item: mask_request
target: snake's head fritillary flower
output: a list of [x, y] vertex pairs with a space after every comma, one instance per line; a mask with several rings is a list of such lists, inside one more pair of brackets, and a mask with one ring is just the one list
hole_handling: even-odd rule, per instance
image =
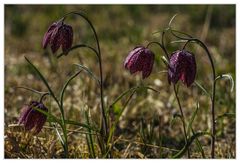
[[49, 110], [43, 105], [45, 104], [36, 101], [32, 101], [27, 105], [23, 106], [21, 114], [19, 120], [18, 124], [23, 124], [24, 128], [28, 131], [33, 129], [33, 133], [36, 134], [38, 134], [41, 130], [43, 126], [47, 119], [47, 116], [44, 114], [33, 108], [36, 108], [44, 111], [46, 112]]
[[196, 74], [196, 65], [195, 56], [191, 53], [187, 51], [183, 50], [180, 50], [173, 52], [170, 58], [170, 60], [168, 70], [168, 80], [170, 84], [171, 82], [175, 84], [177, 83], [179, 79], [188, 87], [194, 82]]
[[63, 53], [64, 52], [66, 52], [71, 48], [73, 40], [73, 30], [71, 26], [66, 24], [61, 20], [57, 22], [54, 22], [48, 29], [43, 38], [42, 45], [44, 49], [49, 45], [51, 46], [52, 53], [55, 53], [60, 47], [61, 45]]
[[139, 46], [135, 48], [130, 52], [125, 60], [124, 65], [125, 68], [130, 71], [131, 74], [142, 71], [142, 77], [143, 79], [148, 77], [151, 74], [154, 62], [154, 53], [150, 50], [149, 49], [144, 47], [145, 46]]

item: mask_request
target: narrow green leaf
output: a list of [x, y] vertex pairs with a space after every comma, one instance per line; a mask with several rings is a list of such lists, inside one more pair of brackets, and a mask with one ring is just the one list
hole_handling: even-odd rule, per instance
[[196, 116], [199, 109], [199, 104], [197, 101], [197, 106], [190, 119], [187, 129], [187, 135], [189, 135], [192, 127], [193, 122]]
[[86, 72], [87, 72], [87, 74], [98, 82], [99, 85], [100, 83], [100, 81], [88, 67], [87, 69], [87, 67], [80, 64], [73, 64], [77, 66]]
[[126, 95], [132, 91], [136, 90], [138, 87], [135, 87], [131, 88], [125, 91], [114, 100], [114, 102], [109, 106], [112, 107], [114, 105]]
[[[205, 155], [204, 151], [200, 142], [197, 137], [195, 140], [195, 142], [197, 147], [203, 158], [206, 158]], [[191, 128], [193, 136], [194, 134], [195, 136], [195, 133], [193, 129], [194, 128]]]
[[217, 120], [221, 119], [225, 117], [231, 118], [235, 118], [236, 114], [234, 113], [224, 113], [224, 114], [217, 116], [216, 120], [217, 118]]
[[[175, 37], [180, 39], [183, 40], [190, 40], [195, 41], [191, 39], [193, 39], [193, 37], [192, 36], [184, 32], [180, 31], [170, 28], [170, 30], [173, 36], [175, 36]], [[181, 37], [175, 34], [175, 33], [179, 33], [179, 34], [187, 36], [188, 37]]]
[[186, 43], [188, 41], [186, 40], [176, 40], [174, 41], [169, 42], [171, 43]]
[[169, 63], [166, 57], [164, 56], [162, 56], [161, 59], [166, 66], [167, 67], [168, 67]]
[[[88, 138], [87, 141], [89, 141], [88, 144], [89, 142], [89, 146], [90, 152], [92, 157], [95, 158], [95, 153], [93, 141], [91, 133], [93, 133], [90, 131], [93, 131], [88, 128], [88, 132], [91, 134], [86, 134]], [[90, 127], [90, 123], [88, 114], [86, 110], [85, 111], [85, 118], [88, 126], [89, 125]]]
[[99, 133], [100, 132], [99, 129], [96, 128], [92, 126], [82, 123], [71, 120], [65, 120], [65, 123], [68, 124], [74, 125], [86, 128], [94, 131]]
[[201, 89], [207, 96], [211, 97], [210, 93], [199, 83], [196, 81], [194, 81], [195, 85]]
[[147, 86], [138, 86], [136, 87], [131, 88], [124, 92], [117, 98], [116, 99], [110, 106], [109, 108], [113, 108], [116, 103], [126, 95], [131, 92], [130, 96], [129, 97], [123, 107], [120, 113], [117, 117], [115, 121], [110, 129], [107, 143], [109, 144], [115, 131], [115, 129], [118, 123], [123, 112], [128, 104], [135, 93], [136, 93], [137, 89], [141, 89], [143, 88], [151, 90], [155, 92], [160, 92], [151, 87]]
[[[68, 80], [64, 85], [61, 91], [60, 96], [60, 103], [62, 109], [63, 107], [63, 99], [65, 91], [67, 87], [71, 80], [72, 80], [76, 77], [77, 77], [78, 74], [80, 74], [81, 70], [79, 71], [69, 78]], [[63, 112], [64, 114], [64, 111]]]
[[136, 91], [138, 89], [142, 89], [143, 88], [151, 90], [155, 92], [160, 93], [159, 91], [151, 87], [147, 86], [135, 86], [137, 87], [133, 87], [125, 91], [114, 100], [114, 103], [113, 101], [111, 105], [108, 106], [112, 107], [114, 105], [126, 95], [131, 92]]
[[43, 92], [30, 88], [22, 86], [16, 86], [18, 87], [14, 87], [18, 89], [19, 88], [27, 90], [37, 94], [45, 94], [49, 92]]
[[231, 87], [231, 93], [233, 91], [234, 87], [234, 81], [231, 74], [221, 74], [223, 75], [218, 75], [220, 76], [216, 77], [215, 81], [219, 80], [220, 79], [228, 79], [230, 81]]
[[202, 136], [210, 136], [212, 135], [208, 132], [198, 132], [196, 133], [189, 138], [187, 143], [178, 153], [173, 156], [173, 158], [181, 158], [185, 153], [195, 139]]
[[59, 102], [54, 93], [49, 85], [47, 81], [41, 73], [30, 61], [26, 56], [25, 58], [26, 60], [38, 75], [45, 85], [49, 91], [51, 95], [54, 99], [58, 105], [60, 109], [60, 105]]
[[135, 94], [136, 90], [134, 90], [129, 97], [126, 102], [122, 109], [121, 113], [119, 114], [116, 120], [113, 124], [111, 128], [110, 129], [109, 135], [107, 143], [109, 144], [111, 139], [112, 139], [112, 137], [115, 131], [116, 125], [117, 127], [117, 123], [118, 123], [123, 112], [133, 96]]
[[173, 21], [178, 14], [175, 14], [170, 20], [168, 26], [168, 28], [171, 28], [171, 25]]
[[64, 149], [65, 147], [65, 143], [57, 127], [56, 126], [54, 127], [57, 134], [59, 141], [60, 139], [61, 144], [63, 147]]

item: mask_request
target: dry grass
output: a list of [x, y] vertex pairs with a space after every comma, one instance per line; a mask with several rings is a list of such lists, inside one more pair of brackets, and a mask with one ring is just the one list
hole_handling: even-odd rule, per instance
[[[5, 158], [60, 158], [64, 157], [63, 149], [53, 128], [47, 123], [38, 135], [34, 136], [24, 131], [23, 127], [16, 125], [21, 107], [32, 99], [38, 99], [39, 97], [25, 90], [14, 88], [18, 86], [27, 86], [42, 91], [46, 91], [44, 85], [29, 67], [23, 56], [26, 56], [41, 70], [55, 91], [59, 92], [61, 87], [74, 69], [73, 63], [82, 63], [98, 74], [97, 62], [93, 55], [88, 50], [75, 51], [68, 56], [58, 60], [50, 53], [41, 49], [41, 39], [48, 25], [69, 11], [82, 9], [86, 11], [93, 22], [99, 35], [103, 58], [105, 101], [108, 105], [123, 91], [142, 82], [139, 75], [131, 76], [123, 67], [123, 61], [129, 51], [137, 44], [146, 44], [151, 40], [158, 40], [151, 33], [166, 26], [171, 16], [178, 12], [182, 12], [173, 25], [177, 28], [200, 38], [202, 34], [214, 58], [218, 74], [230, 72], [235, 80], [235, 16], [231, 17], [231, 12], [235, 12], [234, 6], [214, 6], [212, 10], [212, 20], [206, 31], [206, 24], [205, 20], [207, 6], [73, 6], [5, 6], [5, 138]], [[143, 82], [150, 85], [161, 92], [159, 93], [143, 90], [138, 91], [133, 97], [120, 119], [112, 145], [112, 157], [117, 158], [169, 158], [184, 146], [184, 138], [181, 128], [181, 122], [171, 123], [174, 114], [178, 113], [177, 103], [172, 88], [167, 82], [167, 76], [163, 73], [159, 73], [164, 67], [159, 58], [158, 54], [162, 55], [157, 47], [152, 50], [158, 55], [152, 75]], [[95, 82], [83, 73], [71, 83], [67, 90], [64, 101], [66, 117], [84, 123], [84, 109], [89, 108], [91, 123], [98, 125], [100, 120], [99, 113], [100, 102], [99, 95], [99, 90]], [[200, 108], [193, 125], [194, 131], [208, 131], [210, 127], [210, 101], [195, 85], [189, 89], [180, 84], [179, 95], [188, 122], [199, 101]], [[225, 117], [217, 122], [217, 129], [216, 158], [236, 158], [235, 117]], [[86, 129], [68, 125], [69, 149], [70, 158], [89, 158], [90, 156], [86, 142]], [[235, 91], [231, 92], [228, 81], [220, 81], [217, 86], [216, 103], [217, 116], [226, 113], [235, 113]], [[196, 54], [198, 67], [197, 80], [210, 89], [209, 79], [211, 76], [207, 58], [200, 48], [190, 47]], [[87, 42], [93, 45], [93, 40], [88, 26], [79, 19], [69, 21], [76, 31], [74, 41]], [[147, 130], [151, 125], [154, 130], [152, 139], [143, 140], [140, 135], [141, 124]], [[210, 158], [210, 139], [206, 137], [199, 138], [206, 157]], [[60, 115], [54, 102], [48, 99], [44, 102], [55, 115]], [[194, 143], [191, 146], [191, 156], [195, 158], [203, 158]], [[95, 137], [94, 145], [97, 157], [102, 157]], [[168, 51], [175, 51], [178, 45], [168, 43]], [[117, 106], [121, 108], [127, 99], [123, 99]], [[224, 16], [218, 12], [225, 8], [226, 12]], [[191, 15], [198, 10], [199, 17]], [[112, 119], [116, 113], [113, 112]], [[194, 21], [194, 16], [198, 22]]]

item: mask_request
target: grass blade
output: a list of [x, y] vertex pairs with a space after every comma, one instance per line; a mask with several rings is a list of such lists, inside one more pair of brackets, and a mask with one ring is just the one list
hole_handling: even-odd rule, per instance
[[37, 94], [41, 94], [40, 95], [48, 93], [49, 92], [43, 92], [30, 88], [22, 86], [16, 86], [18, 87], [14, 87], [18, 89], [19, 88], [27, 90]]
[[211, 97], [210, 93], [199, 83], [196, 81], [194, 81], [195, 85], [201, 89], [207, 96]]
[[173, 21], [178, 14], [175, 14], [170, 20], [168, 25], [168, 29], [169, 27], [171, 30], [171, 25]]
[[94, 127], [89, 125], [78, 122], [77, 122], [70, 120], [65, 120], [65, 123], [68, 124], [79, 126], [92, 130], [99, 133], [100, 131]]
[[119, 114], [116, 120], [113, 124], [111, 128], [110, 129], [109, 135], [107, 143], [108, 145], [110, 143], [110, 139], [111, 140], [115, 130], [116, 126], [119, 121], [122, 114], [128, 104], [133, 96], [135, 94], [136, 90], [134, 90], [129, 97], [126, 102], [122, 109], [121, 113]]
[[77, 77], [78, 74], [80, 74], [81, 70], [79, 71], [69, 78], [68, 80], [64, 85], [61, 91], [60, 96], [60, 103], [62, 109], [63, 107], [63, 99], [65, 91], [67, 87], [71, 80], [72, 80], [76, 77]]
[[[195, 144], [196, 143], [198, 149], [204, 159], [205, 157], [206, 159], [204, 151], [200, 142], [197, 137], [195, 140]], [[193, 129], [191, 128], [193, 136], [194, 134], [195, 136], [195, 133]]]
[[221, 119], [225, 117], [231, 118], [235, 118], [236, 114], [234, 113], [225, 113], [221, 115], [220, 115], [216, 118], [217, 120]]
[[197, 106], [190, 119], [187, 129], [187, 135], [189, 135], [192, 128], [192, 124], [196, 116], [199, 109], [199, 104], [197, 101]]
[[178, 153], [173, 156], [173, 158], [181, 158], [185, 153], [194, 140], [199, 137], [204, 136], [210, 136], [211, 138], [211, 134], [208, 132], [198, 132], [196, 133], [189, 138], [187, 143]]
[[[88, 132], [91, 134], [86, 134], [87, 138], [87, 141], [89, 141], [88, 144], [89, 142], [90, 152], [92, 157], [95, 158], [95, 153], [93, 141], [91, 133], [93, 133], [90, 131], [93, 131], [88, 128]], [[87, 111], [85, 111], [85, 116], [87, 124], [90, 125], [90, 123]]]
[[79, 64], [73, 64], [77, 66], [86, 72], [87, 72], [87, 74], [98, 82], [99, 85], [100, 83], [100, 81], [94, 74], [90, 69], [83, 65]]
[[60, 105], [59, 102], [54, 93], [49, 85], [47, 81], [41, 73], [30, 61], [26, 56], [25, 58], [26, 60], [38, 75], [43, 82], [47, 88], [51, 95], [54, 99], [58, 105], [60, 109]]

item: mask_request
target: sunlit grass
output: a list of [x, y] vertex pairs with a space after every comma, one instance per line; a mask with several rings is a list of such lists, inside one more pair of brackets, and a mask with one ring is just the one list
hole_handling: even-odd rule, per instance
[[[25, 132], [22, 127], [16, 125], [22, 104], [39, 97], [21, 89], [16, 89], [16, 86], [30, 86], [36, 90], [47, 91], [45, 87], [39, 78], [24, 60], [24, 56], [28, 57], [35, 65], [39, 67], [55, 91], [60, 92], [66, 78], [69, 78], [76, 67], [71, 65], [75, 63], [83, 63], [98, 75], [97, 59], [91, 51], [85, 50], [71, 52], [67, 58], [57, 60], [50, 52], [42, 50], [41, 45], [42, 38], [47, 26], [67, 12], [80, 9], [85, 11], [94, 23], [99, 36], [103, 59], [104, 83], [105, 95], [104, 100], [110, 104], [120, 93], [142, 82], [139, 76], [130, 76], [128, 72], [124, 70], [123, 62], [129, 51], [137, 44], [147, 44], [147, 41], [160, 39], [152, 33], [165, 27], [170, 17], [176, 13], [182, 14], [172, 25], [179, 29], [201, 38], [203, 34], [204, 24], [210, 23], [205, 37], [203, 37], [209, 47], [212, 54], [219, 74], [230, 73], [235, 78], [235, 6], [213, 6], [211, 13], [211, 22], [206, 21], [208, 6], [124, 6], [23, 6], [6, 6], [5, 11], [5, 121], [5, 158], [64, 158], [64, 153], [53, 128], [46, 122], [44, 128], [38, 136], [33, 136]], [[178, 111], [178, 106], [172, 88], [168, 85], [166, 73], [158, 73], [163, 70], [164, 66], [160, 59], [160, 55], [157, 55], [152, 75], [144, 82], [159, 90], [160, 94], [145, 90], [138, 90], [131, 100], [121, 116], [113, 138], [114, 146], [112, 153], [113, 158], [169, 158], [184, 146], [184, 137], [181, 131], [181, 123], [173, 123], [173, 117]], [[67, 118], [86, 123], [84, 116], [86, 108], [89, 109], [91, 124], [99, 124], [99, 90], [94, 80], [85, 74], [81, 74], [76, 80], [72, 81], [66, 91], [64, 103]], [[218, 82], [216, 97], [216, 115], [220, 116], [230, 112], [234, 116], [223, 116], [217, 122], [216, 158], [235, 158], [235, 96], [235, 91], [230, 92], [231, 87], [228, 80]], [[188, 122], [199, 101], [199, 110], [192, 125], [195, 131], [204, 131], [210, 129], [210, 102], [205, 95], [197, 86], [193, 85], [190, 90], [184, 87], [179, 86], [179, 96]], [[89, 132], [82, 128], [69, 125], [69, 158], [91, 158], [86, 139]], [[74, 40], [76, 44], [79, 40], [93, 45], [93, 38], [86, 24], [78, 19], [69, 19], [76, 32]], [[198, 62], [197, 80], [210, 90], [209, 80], [211, 76], [209, 64], [205, 55], [196, 55]], [[210, 138], [199, 138], [206, 157], [210, 158]], [[126, 97], [115, 106], [113, 115], [109, 117], [114, 120], [127, 99]], [[194, 142], [190, 151], [192, 157], [202, 158], [202, 154]], [[47, 104], [55, 115], [59, 115], [56, 104], [49, 100]], [[169, 52], [175, 51], [179, 45], [167, 43]], [[95, 139], [95, 155], [100, 157], [101, 153]], [[205, 52], [195, 46], [189, 47], [201, 54]], [[159, 49], [152, 47], [156, 54], [162, 53]], [[227, 12], [223, 15], [218, 12], [224, 8]], [[151, 127], [153, 134], [149, 134]]]

